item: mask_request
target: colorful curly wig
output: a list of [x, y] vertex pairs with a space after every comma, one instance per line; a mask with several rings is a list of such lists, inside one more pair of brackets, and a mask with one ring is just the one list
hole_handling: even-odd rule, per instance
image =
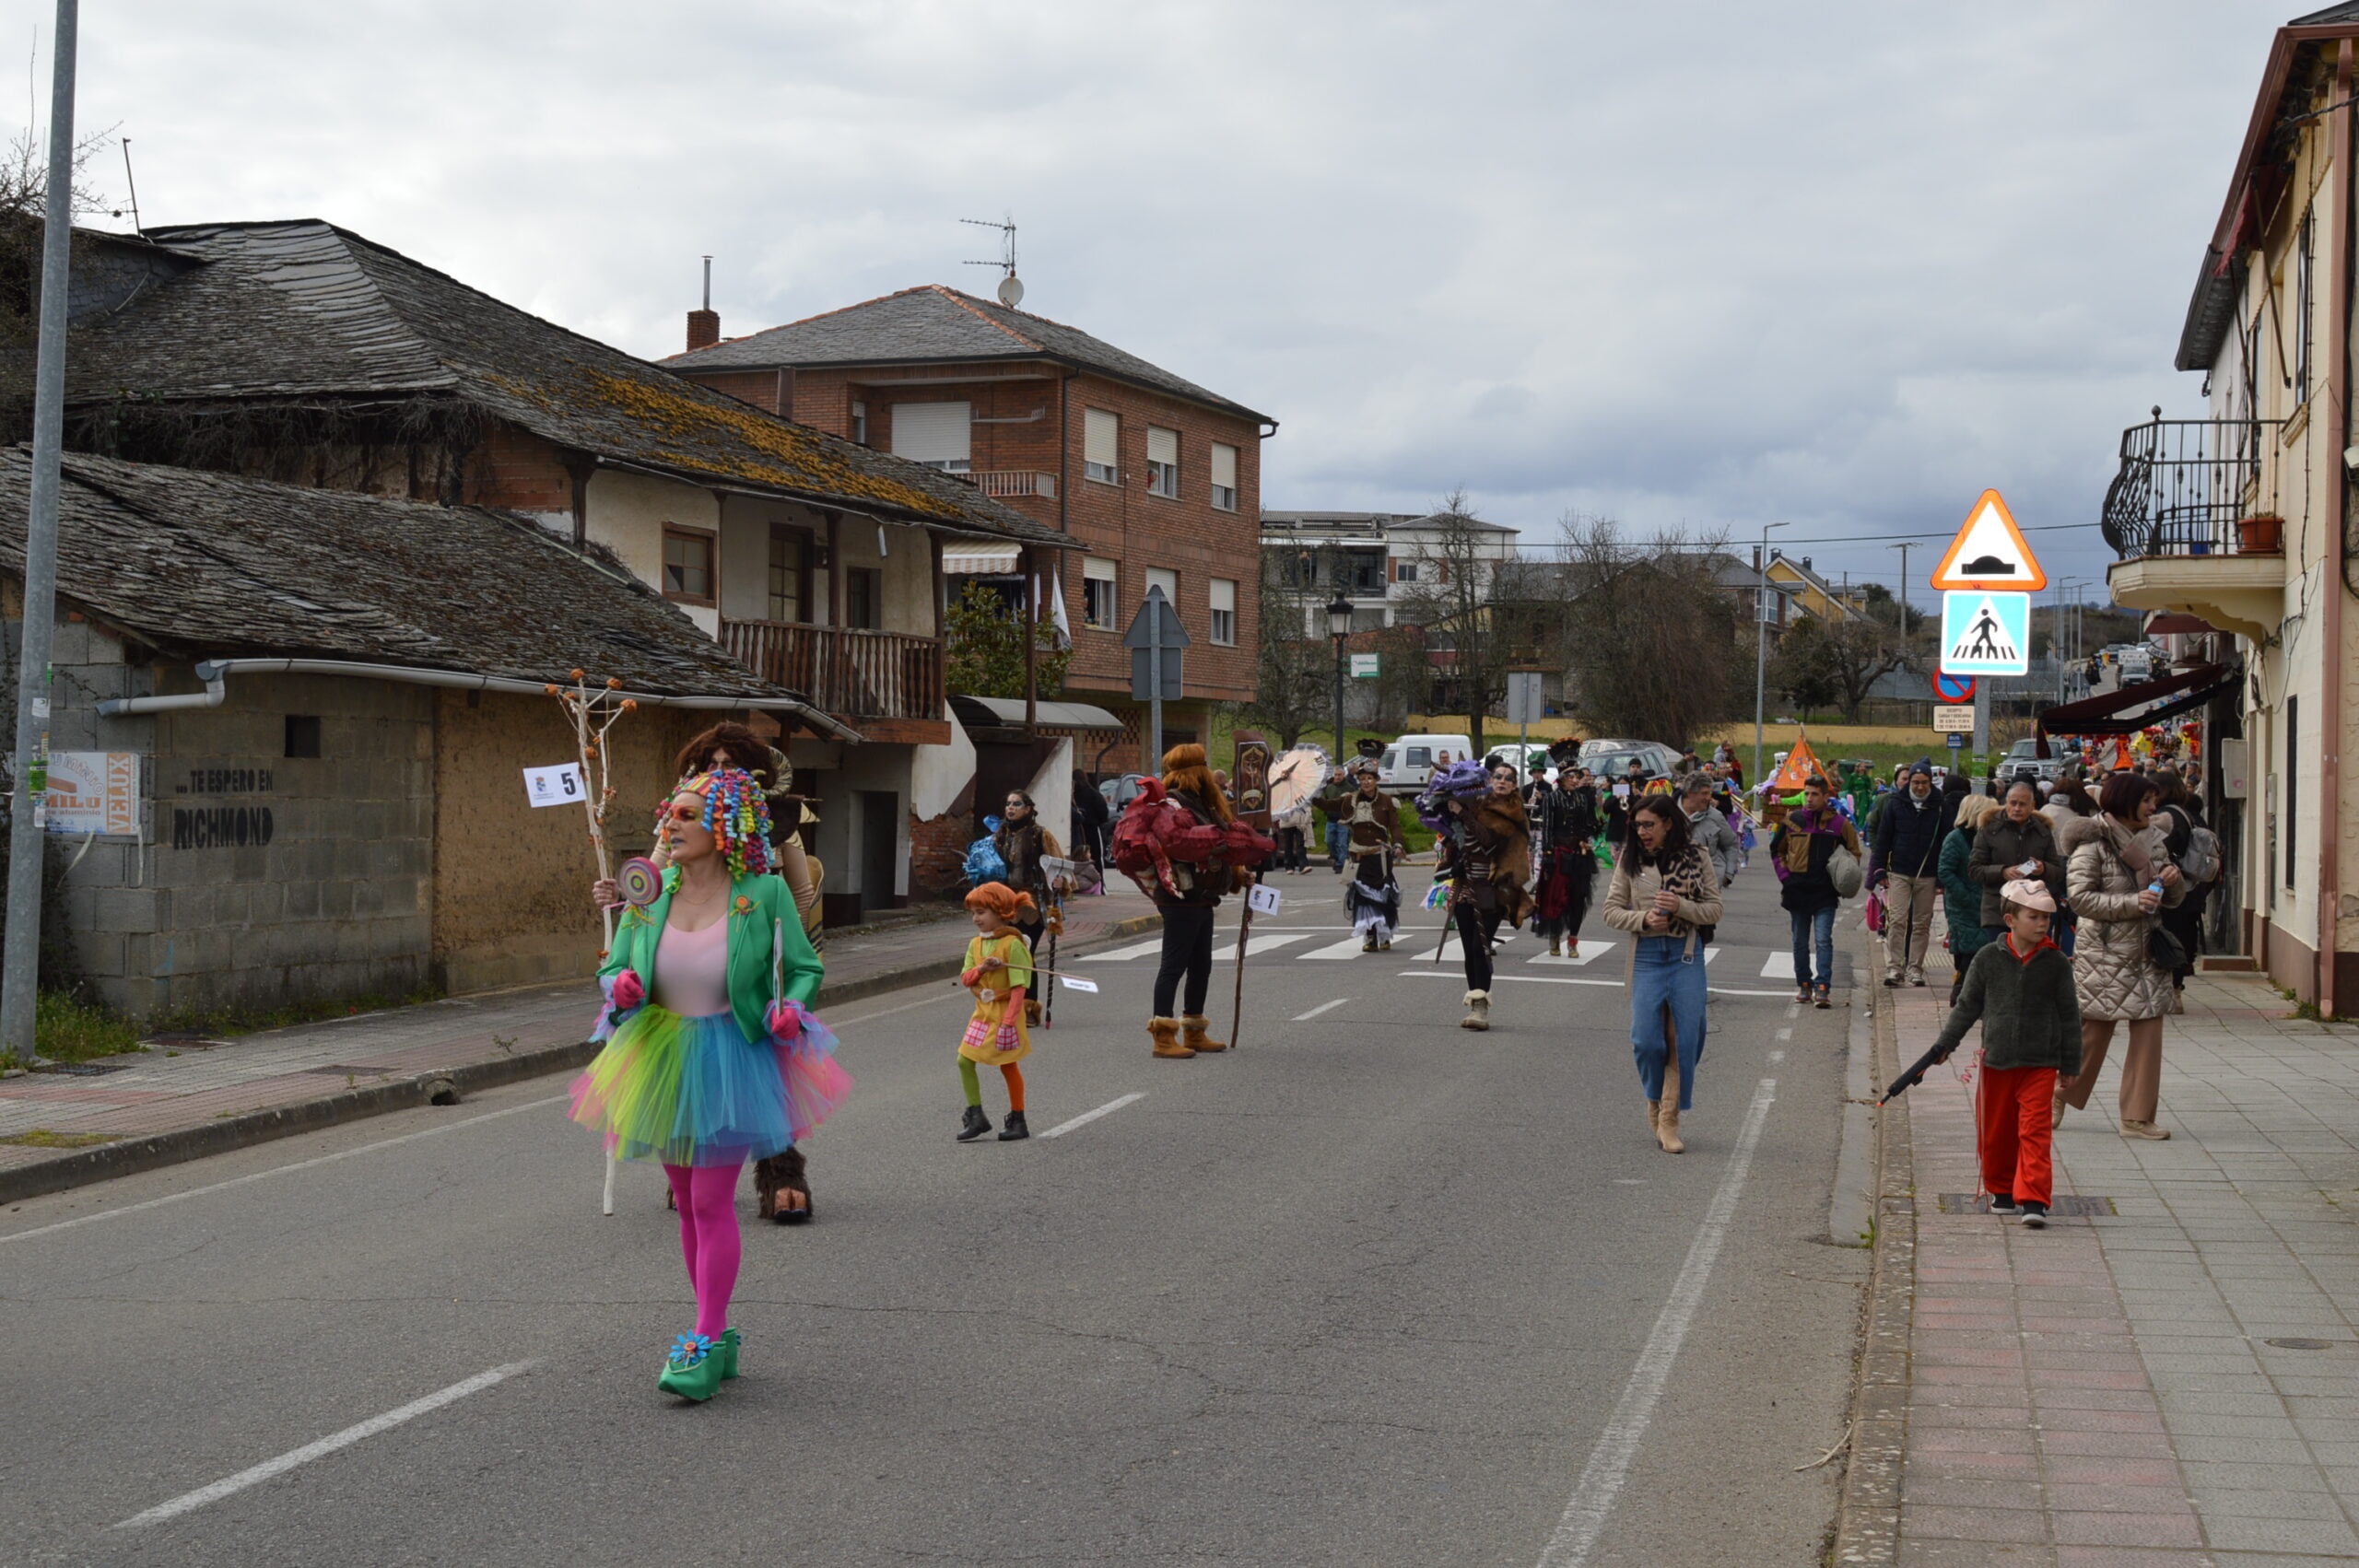
[[705, 803], [700, 825], [714, 835], [716, 845], [734, 876], [767, 874], [772, 868], [769, 839], [770, 825], [764, 787], [754, 776], [742, 768], [726, 767], [699, 774], [684, 782], [675, 793], [698, 794]]

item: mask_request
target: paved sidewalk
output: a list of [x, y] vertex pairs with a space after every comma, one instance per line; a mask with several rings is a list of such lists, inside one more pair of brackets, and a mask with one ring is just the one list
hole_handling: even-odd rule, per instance
[[[0, 1142], [0, 1202], [426, 1102], [445, 1081], [462, 1092], [561, 1070], [593, 1054], [583, 1040], [598, 1007], [595, 985], [586, 980], [465, 996], [211, 1042], [157, 1041], [144, 1053], [0, 1079], [0, 1140], [43, 1135], [104, 1141], [84, 1148]], [[886, 990], [955, 975], [969, 930], [959, 911], [946, 908], [944, 919], [908, 921], [828, 938], [822, 1010]], [[1068, 901], [1064, 947], [1141, 931], [1157, 921], [1148, 899], [1126, 883], [1119, 891]]]
[[[1980, 1206], [1969, 1090], [1944, 1066], [1907, 1094], [1916, 1246], [1896, 1561], [1906, 1568], [2040, 1564], [2061, 1568], [2278, 1568], [2359, 1559], [2359, 1027], [2306, 1024], [2257, 976], [2199, 976], [2188, 987], [2186, 1014], [2167, 1020], [2161, 1117], [2170, 1141], [2124, 1141], [2115, 1129], [2118, 1068], [2110, 1066], [2087, 1111], [2069, 1112], [2056, 1140], [2059, 1211], [2071, 1194], [2095, 1212], [2058, 1218], [2042, 1233], [1968, 1209]], [[1928, 1047], [1943, 1016], [1944, 987], [1884, 991], [1899, 1064]]]

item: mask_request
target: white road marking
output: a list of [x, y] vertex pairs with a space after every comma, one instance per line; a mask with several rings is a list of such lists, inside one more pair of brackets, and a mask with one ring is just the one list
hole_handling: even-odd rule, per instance
[[1793, 1029], [1790, 1024], [1776, 1030], [1775, 1038], [1780, 1041], [1790, 1041], [1792, 1036]]
[[1536, 954], [1525, 962], [1532, 964], [1552, 965], [1570, 966], [1585, 966], [1592, 962], [1601, 954], [1614, 948], [1617, 944], [1611, 941], [1585, 942], [1580, 952], [1572, 955], [1553, 957], [1544, 954]]
[[1092, 954], [1088, 955], [1092, 962], [1114, 962], [1126, 961], [1161, 953], [1162, 939], [1159, 935], [1151, 940], [1109, 952]]
[[916, 1000], [868, 1012], [834, 1020], [831, 1026], [849, 1026], [924, 1006], [936, 1005], [945, 1000], [965, 1000], [963, 994], [945, 992], [928, 996]]
[[535, 1362], [525, 1361], [495, 1367], [428, 1396], [153, 1507], [112, 1527], [120, 1530], [159, 1524], [202, 1507], [483, 1390], [529, 1369]]
[[1710, 993], [1731, 996], [1764, 997], [1786, 997], [1787, 993], [1782, 990], [1771, 990], [1713, 987], [1709, 987]]
[[1767, 1077], [1759, 1082], [1721, 1181], [1614, 1412], [1590, 1452], [1570, 1500], [1538, 1559], [1538, 1568], [1582, 1568], [1602, 1533], [1664, 1389], [1677, 1354], [1700, 1306], [1711, 1272], [1730, 1228], [1776, 1093], [1777, 1079]]
[[1784, 1050], [1772, 1050], [1768, 1056], [1768, 1060], [1773, 1064], [1782, 1063], [1787, 1054]]
[[[1258, 932], [1250, 939], [1248, 948], [1249, 956], [1263, 954], [1277, 947], [1306, 940], [1317, 933], [1313, 931], [1292, 932]], [[1215, 963], [1232, 960], [1237, 956], [1238, 944], [1232, 942], [1213, 951], [1211, 957]]]
[[1793, 980], [1795, 977], [1793, 956], [1790, 952], [1770, 954], [1760, 973], [1761, 978]]
[[1300, 960], [1332, 960], [1347, 961], [1359, 955], [1363, 950], [1364, 937], [1356, 933], [1331, 945], [1306, 952], [1296, 955]]
[[1321, 1004], [1301, 1014], [1297, 1015], [1291, 1021], [1297, 1022], [1308, 1021], [1332, 1010], [1344, 1005], [1349, 999], [1338, 999]]
[[1135, 1092], [1124, 1095], [1051, 1128], [1038, 1135], [1043, 1138], [1054, 1138], [1108, 1115], [1144, 1097], [1144, 1092]]
[[519, 1114], [566, 1103], [569, 1096], [561, 1094], [386, 1140], [208, 1185], [173, 1192], [158, 1198], [0, 1236], [0, 1244], [39, 1236], [96, 1222], [108, 1220], [242, 1186], [256, 1181], [306, 1170]]
[[[1620, 988], [1625, 983], [1621, 980], [1554, 977], [1532, 977], [1507, 974], [1495, 974], [1495, 982], [1564, 984]], [[1401, 976], [1438, 977], [1463, 983], [1463, 973], [1444, 968], [1428, 967], [1399, 972]]]

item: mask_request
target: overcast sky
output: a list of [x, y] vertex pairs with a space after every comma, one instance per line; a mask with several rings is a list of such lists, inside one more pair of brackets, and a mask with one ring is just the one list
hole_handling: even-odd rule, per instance
[[[679, 349], [702, 253], [716, 255], [715, 305], [732, 335], [925, 282], [990, 290], [996, 236], [954, 220], [1015, 216], [1028, 304], [1273, 415], [1262, 496], [1267, 507], [1419, 509], [1462, 484], [1485, 515], [1548, 540], [1567, 509], [1755, 537], [1772, 520], [1824, 570], [1894, 581], [1898, 534], [1952, 531], [1982, 486], [1998, 486], [2028, 528], [2052, 575], [2102, 576], [2095, 517], [2121, 431], [2151, 406], [2193, 415], [2201, 381], [2168, 366], [2273, 28], [2302, 0], [2006, 0], [1978, 6], [1233, 3], [744, 0], [721, 4], [109, 0], [83, 9], [80, 124], [130, 136], [147, 224], [313, 216], [335, 221], [550, 319], [651, 357]], [[46, 96], [51, 6], [0, 0], [15, 56]], [[121, 191], [120, 155], [92, 170], [102, 192]], [[1919, 601], [1929, 554], [1910, 552]]]

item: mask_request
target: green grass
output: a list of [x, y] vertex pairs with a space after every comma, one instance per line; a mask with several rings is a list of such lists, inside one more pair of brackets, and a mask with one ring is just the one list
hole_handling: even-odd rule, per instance
[[142, 1050], [135, 1027], [105, 1009], [62, 992], [42, 992], [36, 1000], [35, 1047], [39, 1057], [68, 1063]]
[[19, 1134], [0, 1138], [0, 1144], [36, 1148], [71, 1150], [96, 1146], [121, 1140], [121, 1136], [100, 1133], [62, 1133], [38, 1128]]

